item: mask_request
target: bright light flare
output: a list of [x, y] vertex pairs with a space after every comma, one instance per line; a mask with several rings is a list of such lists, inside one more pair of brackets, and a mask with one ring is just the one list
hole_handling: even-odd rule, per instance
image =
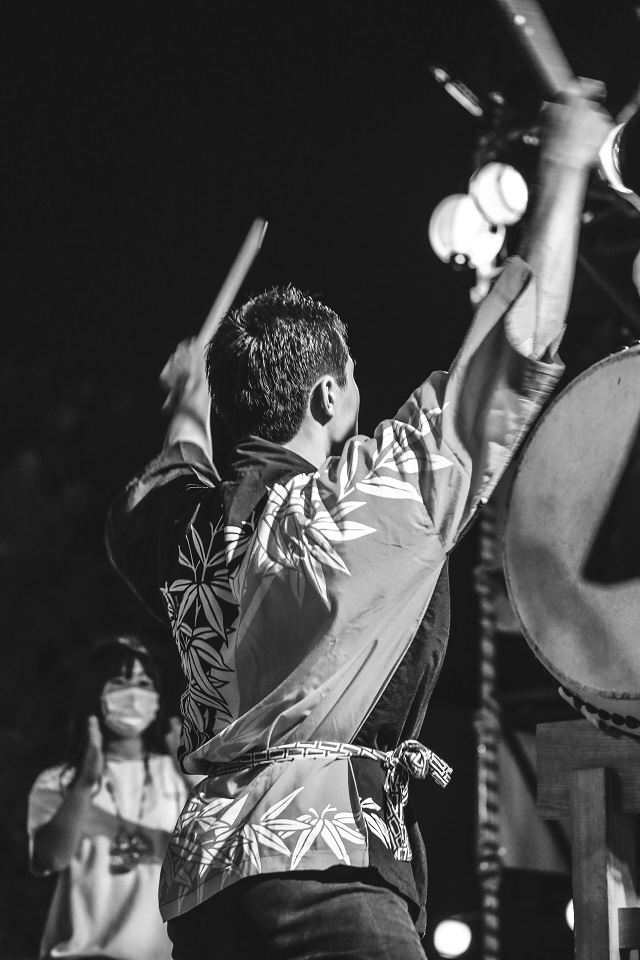
[[568, 926], [571, 931], [575, 930], [574, 929], [574, 905], [573, 900], [570, 900], [567, 905], [565, 913], [565, 918]]
[[468, 924], [461, 920], [450, 918], [440, 922], [437, 926], [434, 933], [434, 947], [442, 958], [456, 958], [462, 956], [469, 948], [472, 938], [472, 931]]
[[614, 189], [620, 193], [632, 193], [633, 191], [626, 187], [621, 178], [619, 164], [618, 152], [620, 137], [626, 124], [619, 124], [611, 130], [604, 141], [599, 153], [600, 167], [600, 171], [606, 180]]

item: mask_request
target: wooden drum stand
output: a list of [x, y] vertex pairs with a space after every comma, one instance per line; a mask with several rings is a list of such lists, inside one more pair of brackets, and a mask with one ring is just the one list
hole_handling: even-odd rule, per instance
[[586, 720], [542, 724], [537, 730], [538, 806], [540, 816], [545, 819], [571, 819], [576, 960], [638, 960], [640, 945], [640, 901], [637, 884], [638, 815], [640, 811], [640, 741], [630, 737], [618, 738], [597, 729]]

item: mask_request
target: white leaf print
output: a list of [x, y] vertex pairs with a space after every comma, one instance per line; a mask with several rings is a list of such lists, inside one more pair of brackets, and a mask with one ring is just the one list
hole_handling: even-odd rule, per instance
[[348, 866], [350, 863], [350, 859], [340, 837], [337, 827], [331, 821], [325, 820], [321, 835], [329, 847], [339, 860], [344, 861]]
[[317, 836], [321, 833], [323, 826], [323, 819], [319, 817], [315, 824], [311, 827], [307, 828], [305, 832], [300, 836], [293, 851], [291, 861], [291, 870], [294, 870], [311, 847]]
[[249, 857], [257, 872], [261, 872], [261, 859], [259, 849], [258, 839], [251, 825], [247, 825], [243, 828], [241, 836], [238, 836], [238, 844], [248, 853]]
[[361, 832], [357, 829], [352, 813], [343, 813], [335, 816], [333, 821], [340, 831], [341, 835], [351, 840], [355, 843], [360, 843], [364, 842]]
[[[202, 808], [200, 804], [193, 803], [194, 808], [199, 812], [199, 816], [204, 823], [208, 822], [208, 818], [217, 816], [220, 811], [225, 809], [234, 802], [232, 798], [216, 798], [212, 800], [207, 800], [205, 812], [202, 812]], [[192, 803], [191, 801], [188, 806], [181, 816], [181, 822], [190, 810]]]
[[207, 663], [218, 671], [224, 673], [232, 672], [232, 668], [227, 665], [222, 659], [220, 655], [211, 644], [197, 638], [192, 641], [191, 646], [195, 654], [203, 661]]
[[435, 471], [435, 470], [444, 469], [452, 466], [452, 462], [446, 458], [440, 455], [434, 454], [429, 455], [429, 464], [431, 469]]
[[353, 479], [357, 471], [359, 460], [359, 450], [361, 445], [360, 441], [356, 440], [351, 444], [347, 458], [341, 469], [340, 473], [338, 486], [339, 490], [338, 499], [340, 502], [352, 489]]
[[391, 849], [391, 839], [387, 825], [378, 813], [382, 808], [370, 797], [361, 801], [361, 807], [366, 825], [381, 841], [388, 849]]
[[180, 592], [184, 591], [187, 587], [193, 584], [193, 580], [187, 579], [178, 579], [172, 583], [168, 589], [174, 592]]
[[364, 818], [366, 823], [369, 828], [383, 843], [387, 848], [391, 849], [391, 841], [387, 825], [377, 814], [369, 813], [364, 813]]
[[271, 830], [261, 824], [254, 824], [253, 828], [259, 840], [265, 845], [289, 858], [290, 854], [289, 848], [280, 837]]
[[373, 476], [356, 484], [357, 489], [363, 492], [377, 496], [386, 498], [405, 499], [422, 502], [422, 498], [415, 488], [409, 483], [392, 477], [384, 476]]
[[206, 556], [209, 555], [205, 551], [203, 542], [197, 530], [194, 526], [190, 526], [190, 531], [192, 540], [199, 558], [202, 563], [206, 563]]
[[342, 495], [344, 495], [344, 492], [347, 488], [349, 480], [349, 464], [346, 459], [340, 471], [339, 480], [339, 489]]
[[213, 587], [208, 583], [200, 583], [197, 588], [198, 592], [198, 598], [202, 606], [203, 612], [208, 622], [219, 634], [224, 635], [224, 621], [221, 608], [214, 591]]
[[410, 450], [406, 450], [398, 456], [395, 457], [395, 463], [401, 473], [410, 474], [417, 474], [420, 470], [420, 464], [414, 452]]
[[193, 583], [185, 588], [181, 602], [178, 611], [176, 620], [179, 626], [197, 597], [197, 585]]
[[208, 675], [199, 655], [198, 644], [197, 640], [190, 642], [186, 651], [186, 663], [188, 667], [189, 675], [189, 692], [198, 699], [205, 697], [215, 692], [216, 688], [214, 680]]
[[[346, 520], [341, 522], [338, 527], [328, 519], [320, 518], [314, 526], [320, 529], [324, 536], [329, 540], [334, 542], [347, 541], [360, 538], [369, 534], [375, 532], [375, 528], [353, 521]], [[356, 485], [360, 488], [360, 483]]]
[[349, 575], [349, 570], [344, 562], [331, 545], [328, 538], [322, 532], [321, 527], [322, 521], [318, 521], [315, 526], [309, 525], [306, 530], [308, 551], [319, 563], [325, 565]]
[[[219, 873], [229, 867], [237, 867], [244, 862], [254, 874], [262, 870], [263, 848], [284, 858], [283, 869], [296, 869], [320, 838], [340, 863], [351, 864], [345, 841], [358, 845], [365, 843], [362, 832], [356, 830], [352, 811], [331, 815], [336, 809], [329, 805], [319, 814], [313, 809], [295, 819], [280, 816], [291, 802], [304, 788], [300, 787], [272, 805], [261, 817], [259, 823], [251, 823], [251, 810], [243, 817], [243, 806], [248, 794], [235, 800], [217, 798], [208, 801], [206, 795], [195, 793], [189, 802], [189, 816], [182, 815], [178, 827], [178, 837], [170, 843], [161, 881], [161, 889], [168, 898], [179, 898], [202, 884], [212, 871]], [[290, 837], [297, 837], [292, 851], [284, 841]], [[363, 805], [379, 809], [369, 798]]]
[[307, 829], [309, 825], [308, 822], [309, 818], [301, 817], [296, 820], [285, 818], [281, 818], [269, 822], [269, 827], [274, 830], [283, 838]]
[[221, 818], [226, 824], [231, 824], [237, 817], [248, 798], [248, 794], [245, 794], [232, 804], [223, 814]]
[[[221, 683], [216, 687], [211, 687], [207, 690], [195, 687], [191, 689], [191, 697], [194, 708], [198, 706], [211, 708], [215, 710], [228, 722], [232, 719], [228, 709], [227, 702], [218, 689], [226, 684]], [[198, 725], [202, 724], [202, 718], [198, 716]]]
[[299, 787], [288, 795], [271, 806], [261, 818], [261, 823], [268, 823], [273, 820], [278, 818], [280, 814], [301, 791], [304, 787]]

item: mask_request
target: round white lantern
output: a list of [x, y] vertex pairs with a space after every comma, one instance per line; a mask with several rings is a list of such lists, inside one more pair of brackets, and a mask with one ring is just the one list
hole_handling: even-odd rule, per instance
[[429, 223], [429, 239], [436, 255], [445, 262], [453, 261], [462, 264], [468, 263], [472, 267], [491, 263], [500, 251], [505, 239], [505, 227], [489, 223], [482, 215], [473, 200], [467, 194], [454, 194], [441, 201], [434, 210]]
[[520, 220], [526, 210], [528, 199], [528, 188], [522, 176], [514, 167], [504, 163], [492, 162], [476, 170], [469, 182], [469, 193], [483, 217], [493, 224], [506, 226], [511, 225]]

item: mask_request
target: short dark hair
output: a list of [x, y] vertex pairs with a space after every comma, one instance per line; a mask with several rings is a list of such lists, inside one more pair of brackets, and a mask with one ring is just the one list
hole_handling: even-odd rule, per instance
[[290, 441], [300, 429], [314, 383], [323, 375], [333, 375], [341, 388], [347, 384], [346, 367], [349, 356], [346, 327], [335, 312], [308, 294], [289, 286], [266, 291], [230, 313], [223, 319], [207, 348], [206, 369], [214, 409], [225, 422], [236, 441], [251, 434], [281, 444]]

